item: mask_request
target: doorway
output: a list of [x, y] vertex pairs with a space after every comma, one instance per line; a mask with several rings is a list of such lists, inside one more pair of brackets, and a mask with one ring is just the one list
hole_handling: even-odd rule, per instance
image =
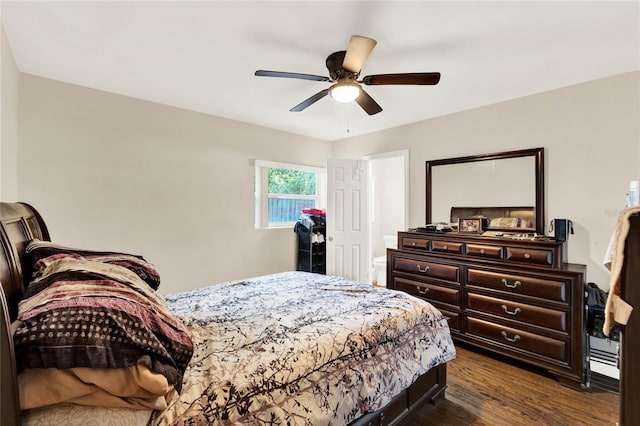
[[408, 192], [409, 172], [408, 168], [409, 156], [408, 150], [402, 150], [363, 157], [368, 161], [369, 173], [369, 234], [369, 256], [370, 262], [368, 283], [378, 282], [380, 277], [373, 264], [374, 259], [386, 256], [385, 235], [397, 236], [397, 231], [406, 230], [408, 226]]

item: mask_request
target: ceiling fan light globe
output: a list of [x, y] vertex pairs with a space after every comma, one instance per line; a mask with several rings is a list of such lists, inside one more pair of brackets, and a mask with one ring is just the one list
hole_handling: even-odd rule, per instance
[[330, 95], [337, 101], [342, 103], [346, 103], [353, 102], [360, 94], [361, 89], [360, 89], [359, 85], [352, 83], [339, 83], [330, 88]]

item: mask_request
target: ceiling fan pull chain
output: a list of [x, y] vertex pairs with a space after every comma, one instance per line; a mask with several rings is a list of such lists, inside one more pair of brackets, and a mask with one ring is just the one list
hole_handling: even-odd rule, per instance
[[350, 130], [349, 115], [347, 109], [347, 104], [342, 104], [342, 109], [341, 111], [342, 119], [346, 126], [346, 132], [347, 136], [350, 132]]

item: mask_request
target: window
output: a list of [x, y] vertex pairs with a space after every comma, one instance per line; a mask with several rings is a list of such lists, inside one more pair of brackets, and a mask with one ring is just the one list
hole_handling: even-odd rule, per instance
[[256, 160], [255, 165], [255, 228], [268, 228], [291, 227], [299, 219], [303, 208], [325, 208], [326, 169], [316, 167]]

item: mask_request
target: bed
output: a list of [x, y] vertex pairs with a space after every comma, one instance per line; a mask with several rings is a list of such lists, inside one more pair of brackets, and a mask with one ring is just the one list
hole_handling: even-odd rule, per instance
[[[159, 276], [142, 256], [74, 249], [52, 243], [44, 220], [32, 206], [22, 203], [0, 203], [0, 264], [2, 339], [1, 413], [4, 424], [106, 424], [176, 425], [239, 424], [343, 425], [396, 424], [414, 408], [443, 400], [446, 386], [446, 363], [456, 357], [445, 317], [429, 304], [409, 295], [335, 277], [301, 272], [288, 272], [224, 283], [176, 294], [158, 296]], [[105, 314], [112, 323], [90, 335], [113, 343], [87, 344], [71, 357], [66, 339], [79, 324], [61, 321], [59, 315], [94, 317]], [[99, 391], [71, 399], [51, 383], [73, 375], [73, 386], [88, 383]], [[136, 393], [117, 393], [102, 377], [117, 377], [128, 385], [142, 377]], [[121, 309], [122, 299], [136, 307], [128, 314], [129, 328], [120, 329], [120, 323], [108, 316]], [[136, 326], [135, 345], [124, 345]], [[78, 282], [92, 291], [89, 296], [77, 289]], [[46, 336], [64, 336], [50, 344]], [[114, 343], [120, 335], [125, 343]]]

